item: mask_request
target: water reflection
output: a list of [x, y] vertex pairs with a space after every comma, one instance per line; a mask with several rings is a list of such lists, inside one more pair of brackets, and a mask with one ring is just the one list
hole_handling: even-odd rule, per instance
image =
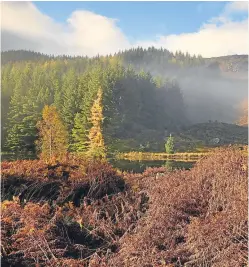
[[109, 161], [114, 167], [119, 169], [122, 171], [132, 172], [139, 173], [143, 172], [146, 168], [151, 167], [165, 167], [172, 170], [173, 169], [188, 169], [192, 168], [192, 167], [195, 162], [177, 161], [164, 161], [160, 160], [148, 161], [138, 161], [120, 160], [110, 159]]
[[[169, 169], [188, 169], [192, 168], [192, 167], [195, 162], [177, 161], [168, 160], [166, 161], [161, 160], [143, 161], [139, 161], [119, 160], [111, 158], [107, 160], [112, 164], [114, 168], [117, 168], [123, 171], [138, 173], [142, 173], [146, 168], [151, 167], [166, 167]], [[1, 154], [1, 161], [8, 160], [6, 161], [11, 161], [21, 159], [27, 159], [32, 160], [36, 158], [35, 156], [31, 155], [26, 155], [26, 157], [20, 156], [19, 158], [17, 155], [13, 154]]]

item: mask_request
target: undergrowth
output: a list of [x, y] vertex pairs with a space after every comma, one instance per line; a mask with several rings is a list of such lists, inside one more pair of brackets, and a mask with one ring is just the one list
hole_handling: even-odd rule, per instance
[[41, 161], [2, 162], [2, 180], [1, 189], [2, 193], [1, 214], [1, 246], [2, 266], [87, 266], [92, 267], [131, 266], [147, 266], [226, 267], [240, 267], [247, 266], [247, 170], [247, 156], [237, 149], [232, 147], [224, 149], [217, 149], [205, 158], [201, 158], [191, 170], [179, 170], [169, 171], [165, 168], [148, 168], [143, 174], [121, 174], [114, 170], [108, 163], [71, 158], [66, 162], [48, 165]]

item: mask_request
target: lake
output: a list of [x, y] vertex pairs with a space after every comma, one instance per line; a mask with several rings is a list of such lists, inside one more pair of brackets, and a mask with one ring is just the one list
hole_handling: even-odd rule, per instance
[[[188, 169], [192, 168], [192, 167], [195, 162], [184, 161], [164, 160], [131, 160], [133, 161], [128, 160], [109, 158], [108, 160], [113, 166], [113, 167], [118, 169], [122, 171], [138, 173], [142, 173], [146, 168], [151, 167], [166, 167], [174, 169]], [[18, 159], [15, 154], [1, 154], [1, 160], [4, 161], [4, 160], [11, 161], [16, 160]], [[26, 156], [25, 158], [31, 160], [36, 158], [31, 156]]]
[[122, 171], [132, 172], [139, 173], [143, 172], [146, 168], [151, 167], [167, 167], [173, 169], [188, 169], [192, 168], [195, 162], [178, 161], [166, 160], [168, 161], [162, 160], [150, 160], [152, 161], [144, 160], [140, 160], [142, 161], [135, 160], [131, 161], [129, 160], [125, 160], [109, 159], [108, 161], [112, 164], [114, 168], [117, 168]]

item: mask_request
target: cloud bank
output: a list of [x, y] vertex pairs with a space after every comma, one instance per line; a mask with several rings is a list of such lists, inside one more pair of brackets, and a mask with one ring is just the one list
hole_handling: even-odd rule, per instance
[[147, 47], [152, 46], [160, 48], [163, 47], [173, 52], [179, 50], [193, 54], [200, 54], [205, 57], [219, 56], [233, 54], [248, 54], [248, 17], [239, 21], [232, 19], [234, 14], [247, 13], [248, 9], [248, 2], [231, 2], [226, 5], [222, 13], [219, 17], [213, 18], [205, 24], [203, 24], [197, 32], [188, 33], [184, 33], [176, 35], [158, 36], [153, 40], [137, 40], [132, 43], [117, 25], [117, 20], [100, 15], [89, 11], [81, 10], [77, 10], [72, 13], [65, 23], [58, 23], [48, 16], [40, 12], [35, 5], [29, 2], [1, 2], [2, 19], [1, 22], [1, 49], [4, 51], [14, 49], [23, 49], [36, 51], [44, 53], [57, 55], [61, 54], [94, 56], [98, 54], [104, 55], [138, 46]]

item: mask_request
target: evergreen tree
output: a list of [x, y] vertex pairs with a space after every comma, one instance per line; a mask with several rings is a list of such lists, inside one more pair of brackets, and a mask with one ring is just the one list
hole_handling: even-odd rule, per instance
[[11, 152], [15, 152], [21, 153], [24, 147], [23, 138], [23, 131], [24, 127], [23, 122], [23, 109], [24, 97], [22, 94], [22, 83], [21, 76], [20, 78], [17, 82], [16, 86], [15, 86], [13, 94], [11, 98], [9, 111], [7, 117], [8, 128], [7, 129], [7, 138], [5, 147], [7, 151]]
[[23, 131], [22, 129], [23, 135], [23, 139], [25, 150], [28, 151], [32, 152], [34, 155], [35, 151], [35, 141], [37, 137], [37, 132], [36, 125], [41, 116], [40, 116], [38, 103], [35, 101], [35, 97], [29, 95], [25, 98], [24, 102], [25, 101], [23, 105]]
[[[51, 57], [31, 52], [23, 51], [2, 52], [5, 57], [2, 75], [2, 138], [4, 146], [11, 151], [16, 152], [31, 148], [34, 141], [37, 137], [36, 122], [40, 120], [42, 108], [46, 105], [54, 105], [59, 115], [64, 122], [69, 134], [70, 150], [79, 151], [87, 151], [89, 144], [89, 132], [93, 124], [91, 120], [93, 103], [96, 103], [96, 96], [101, 86], [103, 96], [101, 101], [102, 111], [101, 131], [107, 146], [116, 140], [127, 139], [132, 139], [139, 144], [144, 142], [142, 133], [154, 131], [150, 136], [155, 136], [155, 131], [163, 142], [163, 133], [165, 128], [174, 131], [177, 125], [182, 125], [186, 119], [185, 105], [179, 89], [171, 83], [166, 83], [165, 77], [172, 77], [172, 69], [178, 71], [188, 67], [186, 63], [186, 57], [180, 50], [175, 55], [164, 48], [159, 50], [152, 47], [146, 50], [139, 48], [134, 48], [128, 51], [118, 53], [113, 56], [99, 56], [94, 58], [61, 56], [57, 57]], [[196, 58], [188, 55], [192, 65], [205, 60], [200, 57]], [[156, 74], [161, 76], [152, 80], [151, 74]], [[149, 141], [149, 134], [144, 134]], [[184, 63], [182, 69], [179, 67]]]
[[48, 162], [55, 160], [62, 160], [65, 155], [66, 155], [68, 147], [68, 134], [64, 125], [62, 121], [59, 116], [55, 106], [50, 106], [46, 105], [43, 110], [42, 115], [42, 120], [37, 123], [37, 127], [39, 131], [39, 138], [36, 143], [37, 145], [38, 151], [40, 151], [40, 158]]
[[78, 152], [85, 152], [87, 151], [89, 142], [88, 141], [88, 120], [84, 112], [80, 112], [82, 113], [76, 113], [74, 121], [74, 127], [72, 130], [72, 136], [73, 142], [71, 146], [72, 150]]
[[95, 100], [91, 109], [91, 116], [90, 121], [92, 126], [89, 132], [88, 139], [89, 137], [89, 147], [88, 154], [91, 156], [104, 158], [106, 155], [106, 151], [104, 143], [104, 140], [102, 132], [103, 113], [102, 98], [102, 91], [101, 87], [98, 91], [97, 95], [97, 99]]
[[168, 138], [166, 143], [165, 146], [166, 153], [170, 154], [174, 154], [174, 139], [171, 135], [171, 133], [169, 138]]
[[78, 79], [73, 69], [71, 69], [66, 73], [64, 77], [62, 90], [63, 94], [63, 102], [61, 110], [61, 114], [67, 128], [69, 132], [70, 131], [72, 130], [73, 126], [74, 115], [76, 110], [76, 100], [78, 83]]

